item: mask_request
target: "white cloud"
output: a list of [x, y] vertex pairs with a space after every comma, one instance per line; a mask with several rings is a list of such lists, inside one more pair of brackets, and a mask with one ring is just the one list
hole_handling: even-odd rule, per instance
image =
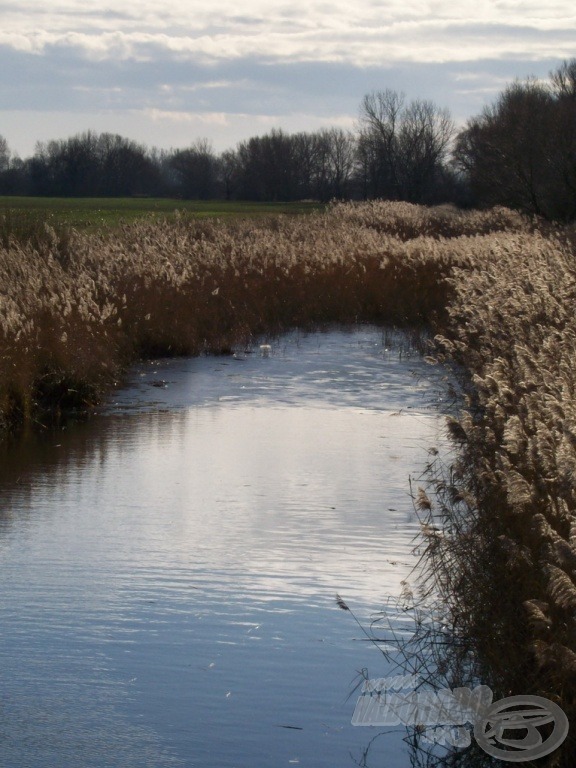
[[512, 56], [522, 52], [536, 59], [551, 55], [571, 56], [576, 44], [576, 16], [573, 3], [556, 0], [544, 4], [526, 0], [462, 0], [457, 5], [451, 0], [358, 0], [353, 4], [339, 0], [330, 3], [299, 0], [248, 0], [239, 11], [236, 1], [224, 0], [211, 4], [178, 0], [125, 0], [120, 8], [104, 0], [57, 0], [48, 6], [44, 0], [21, 0], [21, 2], [0, 2], [3, 23], [0, 44], [41, 53], [51, 47], [70, 48], [82, 53], [90, 60], [121, 59], [145, 60], [158, 55], [171, 55], [196, 61], [218, 60], [257, 56], [272, 60], [345, 61], [366, 66], [388, 61], [461, 61], [472, 58]]
[[184, 123], [199, 126], [229, 126], [230, 122], [235, 116], [227, 114], [223, 112], [217, 113], [194, 113], [185, 111], [167, 110], [163, 110], [155, 108], [148, 108], [142, 111], [142, 114], [145, 119], [149, 119], [156, 123], [160, 122], [177, 123]]
[[359, 66], [371, 66], [383, 63], [468, 61], [479, 59], [529, 55], [534, 60], [550, 57], [571, 57], [576, 47], [576, 32], [571, 30], [541, 29], [537, 35], [527, 26], [512, 27], [489, 25], [474, 27], [467, 22], [430, 20], [397, 22], [389, 26], [351, 30], [343, 29], [306, 30], [288, 34], [277, 31], [255, 36], [230, 32], [196, 36], [141, 32], [104, 32], [98, 35], [79, 32], [56, 33], [44, 30], [27, 33], [0, 32], [0, 45], [40, 55], [48, 53], [52, 49], [73, 51], [91, 61], [115, 60], [152, 61], [160, 57], [204, 63], [255, 57], [268, 61], [291, 62], [297, 61], [344, 62]]
[[362, 96], [369, 91], [388, 87], [405, 91], [410, 98], [429, 98], [451, 109], [460, 122], [475, 113], [512, 79], [532, 74], [543, 78], [564, 59], [576, 55], [576, 8], [571, 0], [373, 0], [233, 0], [122, 0], [0, 0], [0, 132], [25, 155], [37, 139], [59, 137], [89, 128], [118, 132], [151, 144], [179, 146], [208, 133], [221, 147], [274, 126], [302, 130], [337, 124], [352, 128]]

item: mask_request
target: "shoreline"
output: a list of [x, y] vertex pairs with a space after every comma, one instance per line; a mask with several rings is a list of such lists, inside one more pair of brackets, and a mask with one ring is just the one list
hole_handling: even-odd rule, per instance
[[450, 425], [461, 454], [435, 513], [467, 521], [434, 552], [435, 564], [455, 621], [474, 642], [483, 667], [501, 678], [501, 690], [545, 696], [562, 706], [570, 719], [576, 715], [576, 403], [576, 375], [570, 365], [576, 354], [576, 323], [572, 309], [576, 290], [576, 263], [570, 229], [552, 231], [509, 211], [469, 212], [424, 208], [403, 203], [334, 204], [327, 213], [254, 222], [149, 222], [126, 226], [112, 236], [74, 233], [64, 245], [54, 237], [38, 249], [15, 242], [2, 252], [1, 283], [7, 287], [1, 297], [0, 407], [4, 421], [30, 421], [42, 406], [55, 413], [74, 405], [87, 406], [137, 358], [224, 352], [265, 334], [341, 322], [432, 328], [437, 337], [430, 353], [439, 363], [457, 363], [467, 374], [465, 412]]

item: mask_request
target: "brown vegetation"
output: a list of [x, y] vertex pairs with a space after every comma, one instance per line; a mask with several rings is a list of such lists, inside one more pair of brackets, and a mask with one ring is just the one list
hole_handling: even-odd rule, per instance
[[332, 322], [382, 321], [424, 323], [445, 306], [449, 263], [440, 256], [439, 245], [416, 240], [406, 246], [396, 237], [351, 221], [339, 206], [329, 214], [298, 218], [278, 218], [270, 221], [202, 222], [183, 218], [175, 221], [137, 223], [110, 234], [57, 233], [47, 225], [41, 238], [36, 228], [31, 239], [5, 236], [0, 259], [0, 283], [3, 287], [0, 305], [0, 400], [5, 420], [32, 416], [52, 400], [61, 406], [90, 404], [120, 373], [124, 365], [139, 355], [190, 354], [228, 350], [235, 344], [248, 343], [257, 333], [276, 333], [290, 327]]
[[[454, 619], [473, 638], [476, 653], [495, 680], [500, 681], [502, 695], [529, 693], [542, 695], [562, 705], [571, 720], [576, 712], [576, 444], [576, 373], [573, 366], [576, 350], [576, 322], [574, 312], [576, 293], [576, 264], [573, 247], [561, 237], [535, 234], [508, 234], [498, 239], [474, 238], [467, 243], [470, 265], [455, 267], [451, 282], [454, 292], [445, 333], [436, 339], [446, 359], [463, 364], [470, 375], [468, 410], [451, 427], [452, 435], [461, 446], [461, 457], [450, 481], [440, 483], [445, 515], [452, 524], [457, 519], [457, 534], [438, 543], [435, 557], [443, 573], [445, 592], [458, 597], [454, 607]], [[440, 565], [446, 555], [450, 568]]]
[[466, 373], [468, 408], [450, 428], [462, 451], [458, 464], [438, 484], [445, 535], [431, 537], [431, 552], [439, 585], [451, 602], [456, 630], [473, 638], [486, 675], [494, 671], [504, 693], [538, 693], [559, 702], [571, 716], [576, 710], [576, 376], [572, 363], [576, 357], [576, 262], [568, 231], [540, 232], [535, 224], [505, 209], [464, 213], [447, 208], [426, 209], [404, 203], [335, 204], [326, 214], [264, 221], [137, 223], [109, 236], [72, 233], [64, 240], [49, 229], [29, 246], [9, 237], [0, 253], [0, 406], [5, 424], [59, 409], [91, 406], [136, 355], [223, 352], [262, 333], [276, 333], [295, 325], [367, 321], [431, 326], [436, 332], [436, 355], [440, 360], [457, 363]]

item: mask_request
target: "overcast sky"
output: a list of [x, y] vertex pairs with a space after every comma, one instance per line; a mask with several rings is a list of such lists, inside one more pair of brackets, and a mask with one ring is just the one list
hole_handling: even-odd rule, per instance
[[364, 93], [389, 88], [405, 92], [409, 98], [428, 98], [449, 109], [459, 124], [480, 111], [508, 83], [531, 74], [543, 78], [564, 60], [576, 56], [576, 3], [572, 0], [283, 0], [37, 0], [0, 0], [0, 134], [5, 136], [12, 150], [24, 157], [32, 154], [35, 142], [64, 137], [89, 129], [118, 133], [152, 146], [183, 147], [200, 137], [209, 137], [218, 151], [233, 146], [241, 139], [280, 127], [290, 131], [336, 125], [353, 128]]

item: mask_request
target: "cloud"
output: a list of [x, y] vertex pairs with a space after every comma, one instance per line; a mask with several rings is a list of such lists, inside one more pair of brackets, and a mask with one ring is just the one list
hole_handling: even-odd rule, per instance
[[406, 61], [439, 62], [526, 54], [528, 40], [531, 57], [536, 59], [553, 55], [570, 56], [574, 50], [576, 15], [572, 4], [558, 0], [545, 4], [508, 0], [479, 4], [470, 0], [462, 0], [457, 6], [446, 0], [387, 0], [358, 0], [354, 5], [338, 0], [329, 3], [298, 0], [246, 0], [239, 15], [237, 3], [225, 0], [212, 4], [166, 0], [161, 4], [147, 0], [125, 0], [120, 11], [103, 0], [59, 0], [47, 7], [44, 0], [23, 0], [20, 4], [0, 2], [4, 17], [0, 45], [46, 55], [53, 48], [72, 50], [91, 61], [110, 59], [144, 61], [160, 56], [207, 63], [254, 56], [269, 61], [322, 61], [345, 62], [365, 66]]
[[233, 115], [222, 112], [218, 113], [205, 113], [181, 112], [173, 110], [163, 110], [155, 108], [148, 108], [142, 111], [143, 116], [155, 122], [184, 123], [200, 126], [228, 126], [233, 119], [239, 117], [248, 117], [245, 115]]
[[296, 127], [353, 124], [363, 94], [386, 87], [405, 91], [409, 98], [429, 98], [450, 109], [460, 122], [476, 112], [512, 79], [532, 74], [542, 77], [576, 52], [576, 15], [572, 0], [487, 0], [483, 3], [469, 0], [355, 0], [242, 0], [216, 0], [212, 4], [195, 0], [113, 0], [0, 0], [0, 102], [2, 113], [0, 131], [23, 153], [29, 152], [36, 138], [56, 137], [93, 127], [120, 133], [163, 146], [177, 144], [194, 131], [217, 136], [217, 142], [230, 144], [269, 126]]
[[472, 25], [468, 22], [404, 21], [387, 26], [353, 31], [346, 29], [305, 30], [290, 34], [274, 31], [255, 36], [229, 32], [194, 36], [159, 33], [117, 31], [94, 34], [79, 32], [55, 33], [39, 29], [28, 33], [0, 32], [0, 46], [45, 56], [64, 51], [93, 62], [112, 61], [131, 61], [142, 62], [168, 59], [206, 64], [257, 57], [264, 63], [277, 62], [341, 62], [364, 67], [385, 63], [415, 62], [426, 63], [466, 61], [526, 55], [528, 48], [531, 59], [537, 60], [554, 56], [568, 59], [576, 48], [576, 33], [571, 29], [536, 29], [532, 27], [490, 24]]

